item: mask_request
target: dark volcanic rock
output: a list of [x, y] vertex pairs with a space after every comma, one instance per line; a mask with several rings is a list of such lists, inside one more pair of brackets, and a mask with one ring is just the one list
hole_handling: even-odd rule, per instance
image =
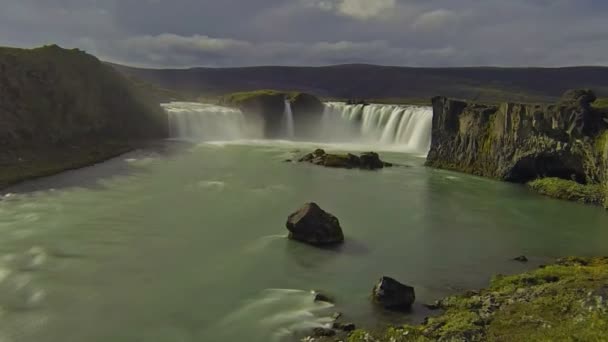
[[356, 330], [356, 325], [353, 323], [345, 323], [335, 322], [334, 324], [333, 322], [332, 328], [338, 330], [346, 332], [350, 332]]
[[315, 302], [319, 302], [334, 303], [333, 299], [329, 296], [323, 293], [316, 291], [314, 291], [314, 300]]
[[522, 255], [523, 256], [519, 256], [513, 259], [514, 261], [523, 262], [524, 262], [524, 263], [529, 261], [527, 257]]
[[575, 181], [581, 183], [599, 183], [606, 179], [604, 167], [606, 162], [603, 154], [604, 144], [600, 134], [607, 131], [603, 113], [589, 106], [596, 96], [589, 90], [576, 90], [566, 92], [560, 101], [555, 105], [506, 103], [499, 105], [483, 105], [437, 97], [433, 99], [433, 123], [431, 148], [427, 158], [428, 166], [455, 170], [508, 181], [523, 183], [539, 178], [554, 177]]
[[363, 153], [359, 156], [350, 153], [344, 154], [327, 154], [323, 149], [318, 149], [311, 153], [310, 153], [299, 159], [299, 162], [308, 162], [316, 165], [335, 168], [341, 168], [352, 169], [356, 168], [370, 170], [374, 170], [381, 169], [385, 167], [390, 167], [393, 165], [380, 160], [378, 153], [370, 152]]
[[414, 288], [400, 283], [394, 279], [385, 276], [381, 278], [374, 288], [373, 291], [373, 298], [376, 303], [387, 309], [396, 310], [405, 310], [410, 309], [415, 300], [415, 295]]
[[316, 337], [331, 337], [336, 335], [336, 331], [332, 329], [318, 327], [313, 329], [313, 336]]
[[344, 236], [338, 219], [334, 216], [324, 211], [315, 203], [307, 203], [300, 209], [289, 216], [287, 221], [286, 226], [289, 231], [289, 238], [295, 240], [319, 246], [340, 243], [344, 241]]

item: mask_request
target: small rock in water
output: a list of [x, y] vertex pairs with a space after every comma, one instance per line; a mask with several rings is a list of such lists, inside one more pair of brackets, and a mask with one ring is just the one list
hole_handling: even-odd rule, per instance
[[344, 241], [344, 236], [338, 219], [334, 216], [324, 211], [315, 203], [307, 203], [297, 211], [289, 216], [285, 227], [289, 230], [289, 238], [295, 240], [318, 246], [328, 245], [340, 243]]
[[515, 261], [521, 262], [524, 263], [529, 261], [527, 257], [522, 255], [523, 256], [519, 256], [513, 259]]
[[336, 335], [336, 331], [332, 329], [319, 327], [313, 330], [313, 336], [318, 337], [331, 337]]
[[343, 314], [340, 312], [336, 312], [331, 316], [334, 321], [337, 320], [342, 317]]
[[346, 332], [350, 332], [355, 330], [356, 328], [355, 324], [351, 323], [342, 323], [336, 322], [332, 324], [333, 329], [334, 329]]
[[381, 278], [373, 290], [373, 298], [376, 303], [379, 304], [386, 309], [395, 310], [405, 310], [410, 309], [415, 300], [415, 295], [414, 288], [403, 284], [387, 276]]
[[314, 291], [314, 300], [315, 302], [319, 302], [334, 303], [333, 299], [327, 295], [324, 294], [316, 291]]

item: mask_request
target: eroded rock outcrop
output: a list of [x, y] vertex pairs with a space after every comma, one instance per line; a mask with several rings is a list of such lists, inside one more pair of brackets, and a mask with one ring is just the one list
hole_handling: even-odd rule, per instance
[[313, 152], [306, 155], [298, 160], [300, 162], [306, 162], [321, 166], [335, 168], [356, 169], [354, 168], [369, 170], [375, 170], [393, 166], [393, 164], [382, 161], [377, 153], [373, 152], [367, 152], [363, 153], [359, 156], [350, 153], [344, 154], [327, 154], [323, 149], [318, 149]]
[[253, 116], [264, 121], [264, 132], [266, 138], [285, 138], [284, 116], [285, 110], [285, 100], [288, 100], [292, 111], [295, 128], [295, 135], [299, 138], [305, 137], [313, 128], [317, 126], [322, 116], [324, 110], [324, 106], [320, 99], [310, 94], [295, 92], [285, 92], [269, 90], [256, 91], [230, 94], [223, 97], [220, 101], [221, 105], [229, 106], [238, 108], [248, 116]]
[[433, 99], [434, 116], [433, 120], [432, 145], [427, 160], [427, 165], [435, 167], [450, 169], [508, 181], [524, 183], [538, 178], [553, 177], [571, 180], [584, 184], [589, 183], [599, 183], [605, 180], [605, 170], [606, 114], [592, 107], [591, 103], [596, 97], [590, 90], [574, 90], [566, 92], [560, 101], [554, 105], [505, 103], [500, 105], [482, 105], [439, 97]]
[[344, 236], [338, 219], [333, 215], [323, 210], [315, 203], [307, 203], [301, 208], [289, 216], [285, 227], [289, 230], [289, 238], [295, 240], [318, 246], [322, 246], [336, 244], [340, 243], [344, 241]]

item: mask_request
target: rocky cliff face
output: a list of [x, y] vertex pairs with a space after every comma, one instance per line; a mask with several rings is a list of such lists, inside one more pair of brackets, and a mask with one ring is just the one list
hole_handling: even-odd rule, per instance
[[220, 104], [239, 108], [245, 115], [258, 117], [264, 120], [265, 126], [265, 136], [268, 138], [276, 138], [282, 136], [284, 128], [285, 99], [290, 102], [295, 126], [296, 130], [295, 133], [297, 137], [301, 137], [319, 122], [323, 113], [324, 107], [323, 103], [316, 97], [310, 94], [294, 92], [291, 93], [268, 90], [261, 90], [252, 92], [236, 93], [224, 96], [220, 101]]
[[606, 173], [607, 136], [606, 113], [591, 107], [591, 103], [595, 100], [594, 94], [587, 90], [567, 91], [558, 103], [551, 105], [506, 103], [499, 105], [486, 105], [470, 103], [439, 97], [433, 98], [433, 108], [434, 112], [431, 150], [428, 155], [427, 165], [435, 167], [455, 170], [508, 181], [524, 183], [538, 178], [553, 177], [571, 180], [584, 184], [602, 182], [608, 180]]
[[78, 50], [66, 50], [54, 45], [31, 50], [0, 48], [0, 145], [13, 147], [58, 145], [78, 142], [82, 140], [126, 140], [146, 138], [163, 137], [167, 135], [167, 123], [166, 116], [160, 107], [154, 104], [148, 104], [144, 97], [120, 74], [94, 57]]

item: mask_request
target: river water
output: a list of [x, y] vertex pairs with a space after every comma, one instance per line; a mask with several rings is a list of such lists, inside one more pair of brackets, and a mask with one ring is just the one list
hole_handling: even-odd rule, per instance
[[[294, 341], [312, 327], [328, 323], [328, 317], [338, 310], [361, 327], [374, 327], [393, 322], [417, 322], [429, 313], [420, 305], [466, 289], [484, 287], [493, 274], [520, 272], [560, 256], [608, 254], [608, 214], [597, 208], [545, 198], [528, 191], [525, 187], [424, 167], [424, 159], [416, 154], [381, 152], [383, 160], [406, 165], [376, 172], [332, 169], [283, 162], [319, 146], [335, 152], [349, 146], [281, 142], [255, 141], [245, 142], [186, 144], [166, 141], [153, 148], [137, 151], [92, 167], [26, 183], [7, 190], [0, 201], [0, 342], [69, 342]], [[347, 242], [339, 249], [318, 249], [286, 239], [286, 216], [307, 201], [314, 201], [340, 219]], [[368, 298], [375, 281], [384, 274], [415, 287], [418, 301], [411, 314], [388, 314], [374, 309]], [[313, 303], [311, 289], [323, 290], [335, 299], [335, 306]], [[532, 261], [526, 265], [509, 260], [523, 253]]]

